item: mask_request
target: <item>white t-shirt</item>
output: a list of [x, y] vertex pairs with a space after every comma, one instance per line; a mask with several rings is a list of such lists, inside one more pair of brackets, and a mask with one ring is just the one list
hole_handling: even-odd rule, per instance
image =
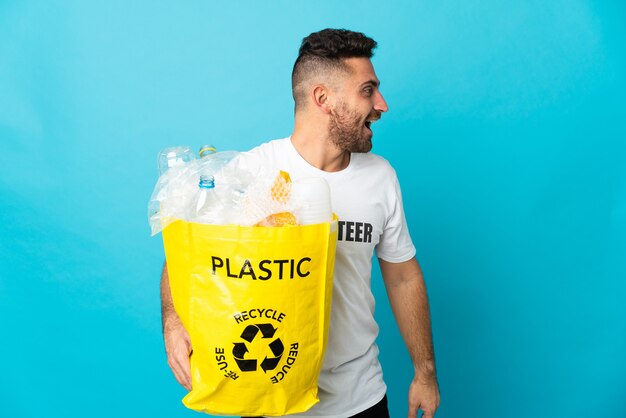
[[329, 338], [321, 373], [318, 381], [320, 402], [305, 413], [291, 416], [305, 417], [345, 418], [363, 411], [379, 402], [384, 396], [386, 389], [378, 356], [379, 351], [375, 342], [379, 329], [374, 317], [375, 302], [370, 286], [373, 254], [375, 250], [378, 257], [388, 262], [402, 262], [411, 259], [416, 253], [410, 237], [404, 214], [400, 189], [395, 171], [385, 159], [371, 153], [352, 153], [348, 167], [338, 172], [325, 172], [312, 166], [298, 154], [289, 137], [264, 143], [248, 152], [259, 158], [262, 164], [288, 172], [293, 180], [309, 177], [320, 177], [325, 179], [330, 186], [332, 209], [339, 219], [338, 241], [336, 254]]

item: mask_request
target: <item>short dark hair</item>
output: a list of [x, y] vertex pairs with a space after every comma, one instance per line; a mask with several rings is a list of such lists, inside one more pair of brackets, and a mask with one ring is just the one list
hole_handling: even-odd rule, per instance
[[295, 101], [296, 109], [304, 103], [307, 93], [307, 87], [305, 82], [314, 76], [324, 76], [339, 71], [347, 71], [348, 69], [343, 60], [347, 58], [371, 58], [378, 42], [361, 33], [343, 29], [325, 29], [312, 33], [303, 39], [292, 73], [292, 93]]

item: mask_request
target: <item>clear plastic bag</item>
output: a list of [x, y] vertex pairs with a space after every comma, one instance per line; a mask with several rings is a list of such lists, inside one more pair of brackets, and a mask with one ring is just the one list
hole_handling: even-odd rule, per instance
[[199, 191], [198, 185], [201, 173], [216, 176], [216, 184], [219, 184], [220, 172], [240, 153], [233, 151], [226, 151], [213, 154], [207, 157], [190, 161], [182, 165], [178, 165], [170, 168], [161, 175], [157, 181], [148, 205], [148, 216], [152, 234], [156, 234], [173, 221], [177, 219], [189, 220], [189, 208], [192, 201]]
[[[332, 218], [328, 186], [325, 180], [320, 178], [301, 179], [292, 183], [289, 174], [263, 165], [258, 158], [250, 154], [229, 151], [216, 153], [202, 159], [192, 160], [184, 164], [171, 167], [160, 176], [152, 194], [148, 207], [148, 216], [153, 236], [172, 222], [178, 219], [190, 222], [224, 225], [256, 226], [276, 226], [330, 222]], [[214, 183], [211, 199], [213, 203], [209, 215], [205, 212], [201, 216], [192, 210], [197, 207], [199, 194], [204, 192], [199, 188], [200, 175], [213, 177]]]

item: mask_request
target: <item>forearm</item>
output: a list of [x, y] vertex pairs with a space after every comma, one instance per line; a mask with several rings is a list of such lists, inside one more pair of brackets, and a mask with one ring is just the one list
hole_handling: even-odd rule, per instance
[[170, 287], [167, 267], [167, 263], [165, 261], [162, 271], [160, 291], [161, 295], [161, 306], [162, 322], [163, 332], [167, 329], [171, 329], [171, 327], [180, 325], [180, 320], [174, 308]]
[[164, 263], [161, 280], [162, 324], [166, 352], [168, 359], [168, 364], [172, 370], [178, 382], [188, 390], [192, 389], [190, 366], [189, 357], [192, 351], [192, 348], [189, 336], [181, 322], [174, 308], [171, 292], [167, 267], [167, 263]]
[[418, 262], [414, 259], [409, 261], [408, 265], [400, 267], [384, 263], [383, 273], [392, 310], [404, 341], [410, 354], [416, 374], [435, 375], [435, 364], [428, 299], [424, 280]]
[[388, 289], [391, 305], [401, 333], [411, 357], [416, 372], [434, 373], [435, 369], [431, 327], [428, 302], [424, 284], [422, 279], [421, 283], [416, 281], [408, 282], [396, 285]]

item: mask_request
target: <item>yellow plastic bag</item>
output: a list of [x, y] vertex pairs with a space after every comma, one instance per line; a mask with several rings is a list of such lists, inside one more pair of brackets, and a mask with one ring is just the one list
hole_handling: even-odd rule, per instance
[[333, 270], [337, 235], [337, 220], [325, 224], [284, 227], [251, 227], [207, 225], [176, 221], [162, 230], [174, 307], [190, 335], [193, 351], [191, 358], [192, 391], [182, 400], [186, 407], [199, 411], [221, 415], [278, 416], [306, 411], [317, 402], [317, 380], [325, 351], [329, 325]]

